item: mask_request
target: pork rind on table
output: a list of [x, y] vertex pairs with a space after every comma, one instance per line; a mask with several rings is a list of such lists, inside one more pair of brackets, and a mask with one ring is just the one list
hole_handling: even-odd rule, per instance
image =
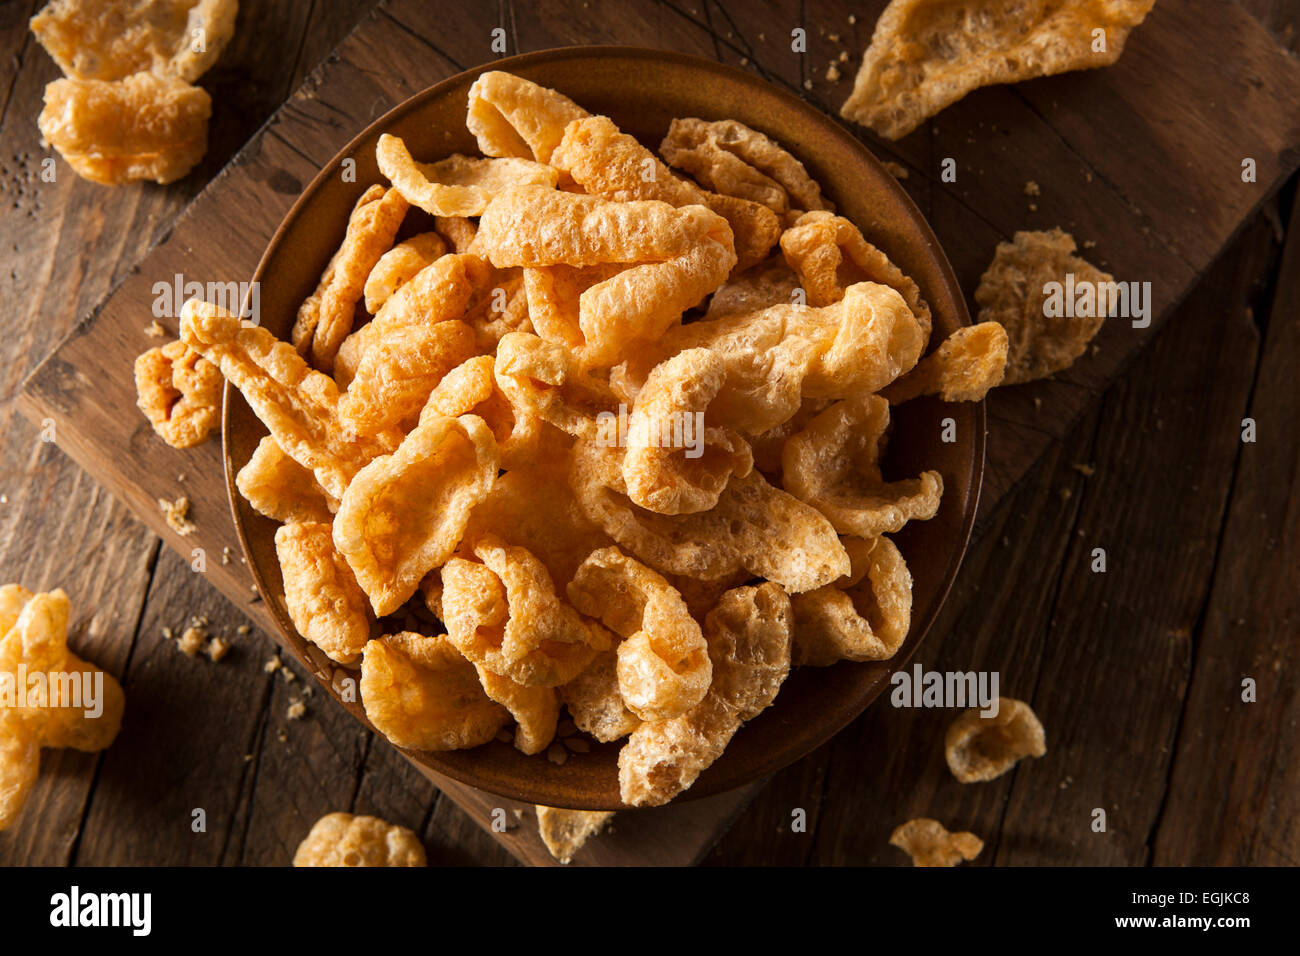
[[890, 388], [972, 399], [998, 362], [987, 332], [957, 335], [924, 360], [932, 318], [916, 284], [830, 206], [799, 161], [771, 139], [730, 121], [683, 120], [669, 133], [682, 169], [689, 149], [710, 162], [710, 190], [676, 171], [604, 116], [592, 116], [561, 94], [500, 72], [484, 73], [471, 88], [467, 122], [485, 156], [413, 156], [404, 141], [388, 135], [378, 146], [383, 182], [363, 187], [316, 289], [298, 311], [293, 345], [202, 302], [185, 303], [180, 341], [234, 384], [269, 431], [235, 481], [253, 509], [282, 524], [275, 536], [286, 605], [297, 631], [342, 667], [359, 668], [362, 704], [372, 725], [400, 748], [437, 751], [509, 742], [524, 755], [551, 750], [565, 720], [598, 742], [619, 744], [620, 794], [628, 806], [669, 802], [717, 760], [738, 728], [772, 703], [792, 666], [889, 659], [904, 644], [911, 622], [912, 575], [888, 534], [936, 514], [943, 488], [938, 472], [884, 477]]
[[[39, 775], [40, 748], [70, 748], [91, 752], [110, 746], [120, 728], [125, 706], [124, 692], [115, 677], [74, 654], [66, 644], [70, 609], [67, 596], [61, 589], [36, 594], [16, 584], [0, 586], [0, 710], [0, 832], [14, 824]], [[37, 686], [30, 678], [43, 674], [47, 681]], [[26, 684], [19, 684], [22, 673], [27, 675]]]
[[945, 757], [952, 774], [963, 783], [981, 782], [993, 779], [1005, 773], [1024, 757], [1041, 757], [1046, 753], [1045, 730], [1028, 703], [999, 696], [997, 712], [994, 716], [984, 716], [980, 708], [969, 709], [956, 718], [947, 730], [945, 738]]
[[611, 811], [588, 811], [563, 809], [537, 805], [535, 809], [540, 837], [552, 856], [562, 864], [568, 864], [587, 841], [606, 827], [615, 814]]
[[215, 62], [233, 36], [237, 11], [237, 0], [51, 0], [29, 23], [35, 36], [68, 77], [85, 80], [115, 80], [143, 71], [194, 82]]
[[205, 154], [211, 102], [207, 93], [191, 84], [215, 62], [233, 35], [237, 11], [237, 0], [51, 0], [29, 23], [34, 33], [67, 77], [48, 84], [38, 125], [43, 136], [83, 178], [109, 186], [143, 180], [167, 184], [184, 176]]
[[979, 323], [996, 322], [1005, 329], [1008, 339], [1006, 369], [1001, 384], [1012, 385], [1039, 379], [1068, 368], [1081, 356], [1108, 316], [1095, 301], [1093, 308], [1063, 308], [1053, 317], [1045, 307], [1048, 283], [1066, 284], [1068, 275], [1073, 275], [1075, 287], [1092, 290], [1113, 287], [1113, 278], [1075, 254], [1075, 239], [1058, 228], [1046, 231], [1017, 231], [1012, 242], [998, 243], [993, 261], [982, 276], [975, 293]]
[[293, 867], [424, 867], [427, 862], [425, 850], [415, 833], [407, 828], [391, 824], [378, 817], [336, 812], [320, 818], [297, 848], [293, 860]]
[[220, 401], [223, 379], [219, 370], [181, 342], [175, 341], [141, 354], [135, 361], [134, 370], [138, 406], [149, 420], [155, 432], [170, 446], [180, 449], [190, 448], [205, 441], [218, 426], [220, 417]]
[[950, 832], [938, 821], [928, 818], [916, 818], [896, 827], [890, 837], [890, 844], [903, 850], [911, 857], [914, 867], [952, 867], [964, 861], [973, 860], [983, 849], [983, 841], [970, 831]]
[[[839, 113], [892, 141], [909, 133], [925, 120], [980, 86], [1011, 83], [1046, 75], [1110, 65], [1120, 57], [1130, 30], [1142, 22], [1156, 0], [1037, 0], [1008, 4], [990, 4], [971, 0], [893, 0], [879, 18], [855, 80], [853, 91]], [[1105, 39], [1099, 45], [1096, 31]]]

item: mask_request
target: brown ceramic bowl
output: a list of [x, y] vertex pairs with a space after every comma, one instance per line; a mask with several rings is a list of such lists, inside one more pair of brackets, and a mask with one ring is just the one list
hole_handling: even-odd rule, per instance
[[[745, 72], [692, 56], [636, 48], [588, 47], [534, 53], [506, 59], [448, 79], [410, 98], [363, 130], [308, 186], [275, 234], [259, 265], [262, 324], [286, 339], [299, 303], [309, 294], [343, 234], [351, 206], [368, 184], [380, 181], [373, 150], [381, 132], [402, 136], [416, 157], [431, 160], [455, 151], [478, 152], [464, 121], [468, 88], [482, 70], [505, 69], [561, 91], [592, 112], [610, 115], [619, 126], [655, 149], [674, 117], [734, 118], [775, 138], [802, 160], [833, 203], [917, 282], [934, 313], [935, 343], [969, 321], [960, 289], [932, 231], [892, 175], [844, 128], [807, 104]], [[946, 490], [936, 518], [913, 523], [895, 537], [915, 580], [912, 628], [903, 650], [887, 663], [847, 663], [792, 672], [773, 706], [739, 731], [721, 758], [680, 799], [696, 798], [750, 783], [808, 754], [860, 714], [911, 656], [934, 620], [960, 564], [974, 518], [983, 466], [985, 419], [983, 404], [947, 405], [928, 398], [899, 407], [885, 465], [886, 477], [905, 477], [933, 468], [941, 472]], [[495, 742], [473, 750], [447, 753], [407, 752], [416, 763], [482, 790], [527, 802], [580, 809], [620, 809], [616, 759], [620, 744], [600, 745], [558, 767], [543, 756], [526, 757], [506, 744]], [[343, 671], [298, 636], [287, 615], [273, 540], [276, 524], [252, 511], [235, 490], [234, 477], [266, 431], [237, 392], [227, 388], [224, 415], [224, 451], [227, 483], [236, 527], [258, 587], [295, 654], [337, 698], [330, 681]], [[955, 418], [959, 440], [947, 445], [940, 440], [941, 418]], [[344, 182], [338, 170], [348, 156], [356, 161], [356, 182]], [[339, 701], [364, 723], [361, 704]]]

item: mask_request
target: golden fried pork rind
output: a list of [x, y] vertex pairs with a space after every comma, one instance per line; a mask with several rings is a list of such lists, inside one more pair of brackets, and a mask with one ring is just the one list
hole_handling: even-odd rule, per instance
[[438, 233], [430, 231], [416, 235], [396, 245], [381, 256], [367, 276], [363, 290], [365, 309], [373, 315], [377, 313], [390, 296], [428, 265], [447, 252], [447, 243]]
[[731, 264], [741, 272], [764, 259], [779, 237], [781, 225], [776, 215], [764, 206], [746, 199], [709, 192], [678, 176], [651, 152], [632, 137], [621, 132], [607, 116], [593, 116], [574, 121], [566, 128], [563, 140], [552, 155], [551, 162], [573, 178], [587, 193], [618, 202], [657, 200], [678, 207], [703, 205], [726, 220], [732, 233], [736, 261]]
[[335, 812], [320, 818], [297, 848], [293, 861], [293, 867], [416, 867], [427, 865], [426, 853], [416, 834], [406, 828], [390, 824], [377, 817]]
[[742, 478], [752, 470], [752, 454], [746, 440], [732, 430], [706, 426], [706, 409], [725, 382], [725, 368], [720, 356], [708, 349], [688, 349], [656, 366], [639, 392], [629, 418], [622, 473], [628, 496], [638, 506], [666, 515], [702, 512], [714, 507], [732, 474]]
[[928, 341], [932, 326], [931, 310], [920, 294], [919, 286], [892, 262], [884, 253], [865, 239], [859, 229], [849, 220], [826, 211], [813, 211], [805, 214], [781, 236], [781, 247], [786, 260], [798, 275], [807, 295], [808, 305], [820, 306], [839, 301], [849, 286], [861, 281], [877, 282], [895, 289], [905, 300], [922, 328], [924, 339]]
[[433, 164], [417, 163], [411, 156], [403, 139], [384, 133], [378, 140], [376, 155], [380, 171], [407, 201], [432, 215], [448, 217], [468, 217], [481, 215], [496, 194], [512, 185], [533, 185], [554, 188], [558, 180], [558, 171], [544, 164], [514, 157], [489, 159], [474, 158], [455, 153]]
[[539, 834], [551, 855], [562, 864], [568, 864], [583, 845], [605, 827], [614, 815], [613, 811], [591, 811], [560, 809], [535, 805]]
[[556, 689], [552, 687], [526, 686], [492, 672], [480, 664], [475, 666], [483, 689], [489, 698], [505, 707], [517, 723], [513, 741], [516, 748], [526, 755], [541, 753], [555, 737], [560, 703]]
[[338, 406], [340, 421], [357, 434], [373, 435], [395, 427], [405, 431], [414, 427], [433, 390], [450, 371], [477, 354], [476, 336], [469, 325], [458, 319], [429, 325], [413, 325], [385, 332], [362, 354], [346, 391], [341, 397]]
[[429, 636], [405, 632], [370, 641], [365, 647], [361, 668], [360, 691], [367, 718], [392, 744], [412, 750], [442, 751], [472, 748], [490, 741], [509, 720], [509, 712], [486, 696], [473, 665], [465, 659], [445, 635]]
[[183, 305], [180, 327], [180, 339], [215, 365], [230, 383], [236, 386], [282, 450], [300, 464], [312, 471], [325, 493], [339, 499], [358, 469], [386, 447], [384, 437], [371, 438], [352, 434], [338, 420], [338, 388], [332, 378], [310, 368], [291, 344], [277, 340], [266, 328], [243, 326], [237, 317], [216, 306], [192, 298]]
[[543, 87], [515, 75], [499, 71], [491, 71], [481, 74], [469, 90], [466, 126], [476, 137], [480, 149], [486, 156], [531, 158], [541, 163], [548, 163], [569, 122], [587, 116], [587, 112], [557, 91]]
[[950, 770], [960, 782], [969, 783], [992, 780], [1008, 771], [1025, 756], [1040, 757], [1046, 753], [1045, 732], [1041, 723], [1028, 704], [1011, 698], [999, 697], [997, 715], [990, 717], [982, 716], [980, 708], [972, 708], [959, 715], [948, 728], [945, 737], [945, 757]]
[[313, 366], [327, 373], [332, 371], [335, 357], [342, 343], [352, 331], [356, 306], [363, 294], [367, 278], [385, 253], [389, 251], [409, 207], [408, 201], [396, 190], [373, 185], [358, 200], [350, 216], [344, 241], [329, 263], [315, 291], [301, 304], [291, 334], [291, 340], [300, 353], [311, 358]]
[[912, 577], [901, 554], [889, 538], [882, 536], [873, 540], [845, 538], [844, 545], [851, 559], [851, 571], [846, 577], [829, 585], [791, 597], [796, 623], [793, 656], [797, 666], [828, 666], [840, 660], [886, 660], [898, 652], [910, 629], [912, 598]]
[[116, 185], [143, 180], [166, 184], [184, 177], [206, 153], [211, 101], [208, 93], [179, 79], [162, 77], [149, 73], [138, 73], [119, 81], [60, 79], [47, 84], [38, 125], [45, 140], [54, 147], [80, 176], [103, 185]]
[[620, 691], [618, 675], [618, 657], [616, 648], [598, 653], [587, 667], [576, 678], [558, 687], [558, 692], [577, 728], [600, 742], [611, 742], [627, 736], [641, 723], [640, 719], [627, 708]]
[[329, 500], [311, 473], [285, 454], [270, 435], [262, 438], [253, 454], [236, 475], [236, 485], [242, 496], [259, 513], [281, 522], [322, 522], [329, 525], [333, 518]]
[[524, 548], [509, 546], [491, 536], [483, 536], [473, 547], [474, 561], [454, 557], [442, 569], [442, 608], [449, 639], [473, 662], [527, 687], [554, 687], [568, 682], [581, 673], [598, 653], [611, 647], [612, 637], [604, 627], [583, 617], [558, 595], [546, 566]]
[[970, 831], [950, 832], [936, 820], [928, 818], [916, 818], [896, 827], [890, 837], [890, 844], [903, 850], [911, 857], [914, 867], [952, 867], [963, 861], [973, 860], [983, 849], [983, 841]]
[[900, 404], [922, 395], [938, 394], [944, 402], [981, 401], [989, 390], [1001, 383], [1007, 363], [1008, 338], [1005, 330], [997, 322], [989, 321], [958, 329], [943, 342], [936, 351], [922, 359], [912, 371], [885, 389], [883, 394], [891, 404]]
[[926, 471], [916, 478], [886, 483], [880, 469], [881, 443], [889, 423], [889, 402], [877, 395], [861, 394], [834, 404], [813, 418], [803, 430], [787, 438], [782, 454], [782, 475], [784, 488], [825, 515], [838, 532], [866, 538], [900, 530], [908, 520], [927, 520], [937, 514], [943, 490], [943, 480], [937, 471]]
[[575, 350], [581, 349], [585, 341], [580, 322], [580, 296], [588, 289], [608, 279], [627, 266], [619, 262], [586, 267], [575, 267], [560, 265], [524, 269], [524, 285], [530, 319], [536, 334], [547, 341]]
[[[850, 95], [839, 111], [844, 117], [869, 127], [887, 139], [896, 140], [977, 87], [1015, 82], [1046, 75], [1110, 65], [1120, 57], [1129, 31], [1142, 22], [1155, 0], [1030, 0], [992, 5], [976, 0], [893, 0], [879, 18]], [[1105, 49], [1094, 49], [1095, 30], [1104, 30]]]
[[681, 595], [659, 574], [612, 547], [593, 552], [579, 568], [566, 590], [576, 609], [599, 620], [624, 639], [617, 646], [617, 676], [621, 696], [628, 709], [643, 720], [660, 720], [679, 716], [698, 704], [708, 690], [713, 676], [707, 647], [698, 623], [692, 617]]
[[321, 649], [330, 659], [348, 665], [358, 659], [371, 635], [367, 598], [346, 561], [333, 544], [331, 524], [327, 521], [301, 521], [282, 525], [275, 534], [276, 551], [283, 581], [285, 604], [291, 619], [300, 635]]
[[849, 572], [849, 558], [830, 523], [817, 510], [768, 483], [759, 473], [752, 471], [744, 478], [733, 477], [720, 495], [717, 506], [707, 512], [677, 516], [661, 515], [638, 507], [627, 498], [621, 472], [621, 451], [581, 442], [575, 449], [571, 482], [585, 515], [613, 538], [618, 545], [660, 573], [686, 575], [705, 580], [719, 580], [742, 570], [780, 583], [789, 593], [798, 593], [830, 583]]
[[1081, 356], [1104, 322], [1107, 315], [1067, 315], [1064, 308], [1057, 317], [1045, 315], [1046, 284], [1065, 283], [1067, 274], [1073, 274], [1076, 286], [1090, 286], [1093, 290], [1113, 282], [1113, 277], [1075, 255], [1075, 238], [1057, 228], [1049, 231], [1022, 231], [1015, 234], [1013, 243], [999, 243], [992, 263], [984, 273], [975, 293], [979, 322], [996, 322], [1003, 327], [1009, 338], [1007, 367], [1001, 385], [1011, 385], [1039, 379], [1068, 368]]
[[807, 172], [803, 164], [777, 143], [761, 133], [735, 120], [704, 121], [698, 118], [673, 119], [667, 135], [660, 145], [660, 151], [669, 164], [683, 170], [714, 192], [759, 203], [784, 220], [803, 211], [829, 209], [829, 205], [822, 197], [820, 187]]
[[772, 703], [789, 670], [793, 618], [788, 598], [778, 585], [768, 582], [756, 587], [739, 588], [726, 592], [704, 621], [704, 631], [713, 668], [713, 681], [704, 699], [687, 713], [671, 719], [645, 722], [634, 729], [618, 757], [621, 799], [630, 806], [656, 806], [664, 804], [694, 783], [700, 773], [719, 757], [738, 728]]
[[795, 291], [801, 288], [798, 276], [779, 256], [730, 279], [719, 287], [710, 298], [705, 318], [714, 319], [732, 315], [758, 312], [776, 305], [789, 305], [795, 303]]
[[[124, 693], [116, 678], [77, 656], [67, 646], [69, 603], [62, 589], [36, 595], [16, 584], [0, 587], [0, 672], [16, 682], [23, 667], [29, 675], [46, 674], [74, 695], [71, 701], [53, 698], [53, 685], [47, 685], [44, 699], [33, 701], [30, 680], [22, 699], [0, 708], [0, 832], [15, 822], [39, 773], [40, 747], [73, 748], [85, 751], [99, 751], [110, 745], [119, 731], [125, 707]], [[76, 672], [81, 689], [102, 676], [102, 692], [97, 702], [98, 716], [88, 716], [86, 706], [76, 706], [76, 687], [69, 677]], [[89, 701], [83, 696], [79, 704], [88, 705]]]
[[145, 71], [193, 82], [212, 66], [234, 34], [238, 0], [51, 0], [30, 22], [31, 30], [67, 76], [77, 79], [116, 80]]
[[335, 545], [348, 562], [378, 617], [391, 613], [412, 596], [423, 577], [450, 557], [464, 530], [471, 509], [489, 493], [498, 472], [497, 446], [488, 426], [478, 416], [466, 415], [457, 418], [431, 417], [408, 434], [394, 453], [376, 458], [358, 472], [345, 491], [332, 527]]
[[134, 370], [138, 406], [148, 418], [155, 432], [170, 446], [180, 449], [190, 448], [204, 442], [219, 425], [222, 378], [220, 371], [179, 340], [147, 351], [136, 358]]
[[671, 330], [654, 347], [642, 350], [616, 371], [621, 392], [634, 394], [648, 373], [661, 358], [689, 348], [709, 348], [722, 357], [728, 378], [709, 408], [714, 425], [733, 428], [745, 435], [757, 435], [786, 421], [797, 412], [805, 398], [840, 398], [880, 389], [916, 365], [924, 345], [922, 329], [903, 298], [889, 286], [867, 282], [851, 286], [839, 302], [819, 308], [790, 305], [775, 306], [756, 313], [696, 321]]
[[595, 440], [599, 431], [598, 416], [612, 414], [617, 407], [617, 399], [604, 381], [580, 366], [569, 350], [528, 333], [508, 333], [498, 344], [494, 366], [496, 382], [518, 415], [544, 421], [572, 436]]

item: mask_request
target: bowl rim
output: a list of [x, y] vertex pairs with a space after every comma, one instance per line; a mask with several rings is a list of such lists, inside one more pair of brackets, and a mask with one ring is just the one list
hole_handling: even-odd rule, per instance
[[[252, 276], [250, 289], [263, 280], [270, 259], [326, 181], [365, 139], [394, 125], [400, 119], [473, 76], [571, 59], [648, 58], [706, 70], [758, 88], [784, 101], [785, 105], [844, 139], [858, 160], [875, 168], [904, 206], [937, 268], [936, 277], [956, 309], [957, 328], [973, 325], [964, 294], [943, 248], [922, 211], [866, 144], [839, 119], [776, 84], [746, 70], [697, 55], [633, 45], [596, 45], [550, 48], [497, 59], [456, 73], [412, 94], [364, 126], [325, 163], [301, 191], [268, 240]], [[931, 606], [922, 620], [913, 619], [902, 648], [887, 662], [891, 676], [906, 665], [929, 632], [945, 604], [968, 549], [979, 506], [985, 467], [987, 422], [986, 402], [981, 400], [973, 405], [973, 435], [965, 441], [971, 446], [968, 501]], [[337, 701], [329, 678], [299, 651], [295, 640], [304, 641], [272, 595], [258, 563], [252, 559], [248, 528], [241, 514], [241, 497], [236, 484], [237, 467], [233, 461], [229, 428], [238, 390], [224, 382], [222, 412], [222, 456], [228, 504], [240, 547], [258, 594], [280, 631], [281, 644], [287, 647]], [[829, 723], [817, 740], [777, 752], [764, 750], [765, 758], [755, 761], [745, 779], [722, 786], [700, 787], [705, 777], [672, 800], [671, 806], [752, 785], [825, 745], [874, 704], [888, 682], [888, 676], [867, 693], [861, 707], [841, 719]], [[444, 776], [476, 790], [527, 803], [536, 803], [538, 794], [525, 783], [497, 779], [487, 783], [459, 762], [442, 761], [440, 752], [412, 752], [386, 740], [429, 777]], [[342, 705], [369, 730], [382, 737], [365, 715], [358, 699], [355, 706]], [[573, 809], [640, 809], [624, 806], [593, 806], [588, 802]], [[864, 666], [843, 660], [833, 667]]]

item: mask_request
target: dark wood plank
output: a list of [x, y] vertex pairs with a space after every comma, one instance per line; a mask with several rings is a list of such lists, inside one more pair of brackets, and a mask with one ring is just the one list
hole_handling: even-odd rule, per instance
[[[1300, 353], [1300, 202], [1293, 202], [1283, 257], [1261, 351], [1259, 372], [1247, 415], [1257, 423], [1256, 442], [1240, 444], [1231, 506], [1219, 551], [1213, 587], [1195, 637], [1192, 678], [1164, 809], [1154, 835], [1153, 861], [1158, 864], [1300, 865], [1300, 761], [1296, 731], [1300, 705], [1293, 676], [1299, 663], [1294, 627], [1300, 590], [1300, 513], [1294, 491], [1300, 476], [1300, 395], [1294, 361]], [[1243, 702], [1243, 680], [1255, 681], [1255, 703]]]

